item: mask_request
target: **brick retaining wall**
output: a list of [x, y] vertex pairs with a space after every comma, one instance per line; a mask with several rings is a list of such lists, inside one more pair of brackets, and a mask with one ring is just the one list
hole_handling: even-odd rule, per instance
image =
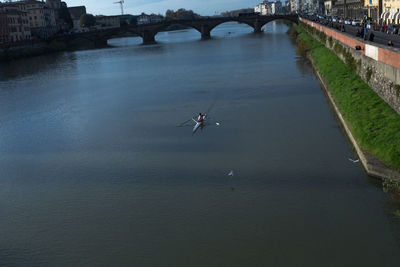
[[[398, 51], [394, 51], [388, 48], [384, 48], [379, 45], [368, 42], [364, 42], [356, 39], [344, 33], [341, 33], [337, 31], [327, 27], [307, 20], [302, 18], [300, 18], [301, 21], [319, 30], [324, 32], [327, 36], [331, 36], [334, 39], [354, 49], [356, 45], [360, 46], [362, 50], [359, 51], [367, 56], [384, 63], [394, 67], [400, 69], [400, 54]], [[372, 49], [365, 49], [366, 46], [374, 47], [376, 49], [370, 50]]]

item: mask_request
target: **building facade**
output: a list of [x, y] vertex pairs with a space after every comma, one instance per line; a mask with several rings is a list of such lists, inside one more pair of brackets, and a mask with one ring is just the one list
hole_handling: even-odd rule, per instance
[[282, 12], [282, 3], [281, 1], [271, 2], [267, 1], [265, 1], [261, 3], [254, 7], [254, 12], [263, 15], [270, 15], [277, 14]]
[[364, 1], [366, 0], [340, 0], [336, 1], [334, 6], [336, 15], [341, 17], [353, 19], [357, 19], [361, 20], [367, 17], [368, 15], [368, 10], [364, 5]]
[[155, 23], [158, 23], [164, 20], [166, 18], [162, 17], [164, 16], [158, 15], [153, 14], [149, 15], [142, 13], [137, 19], [137, 24], [139, 25]]
[[399, 24], [400, 22], [400, 1], [396, 1], [382, 0], [382, 12], [380, 16], [380, 22], [383, 24]]
[[46, 6], [51, 9], [58, 10], [61, 8], [61, 0], [46, 0]]
[[324, 11], [324, 15], [327, 16], [331, 16], [333, 15], [332, 8], [334, 5], [334, 4], [333, 0], [326, 0], [324, 3], [325, 10]]
[[27, 13], [29, 24], [30, 29], [32, 34], [40, 38], [48, 38], [52, 36], [57, 32], [56, 15], [56, 10], [47, 7], [45, 2], [31, 0], [31, 1], [8, 2], [1, 4], [5, 7], [10, 9], [11, 8]]
[[22, 11], [17, 9], [11, 8], [8, 9], [0, 6], [0, 44], [14, 43], [29, 40], [31, 40], [31, 33], [28, 20], [27, 12]]
[[102, 29], [119, 28], [120, 26], [120, 16], [96, 16], [96, 28], [98, 29]]
[[77, 6], [73, 7], [69, 7], [68, 10], [70, 14], [73, 24], [73, 30], [77, 32], [79, 32], [83, 30], [81, 26], [80, 25], [80, 19], [83, 14], [86, 14], [86, 7], [84, 6]]
[[376, 22], [379, 22], [380, 18], [380, 16], [382, 13], [383, 12], [379, 12], [379, 0], [364, 0], [364, 7], [366, 8], [367, 12], [367, 17], [372, 20]]
[[299, 0], [290, 0], [290, 11], [293, 13], [297, 13], [299, 10], [300, 5], [299, 4]]

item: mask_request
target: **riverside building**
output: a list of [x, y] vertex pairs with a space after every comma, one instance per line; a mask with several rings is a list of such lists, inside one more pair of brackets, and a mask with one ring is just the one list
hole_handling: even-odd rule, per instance
[[22, 11], [17, 9], [11, 8], [8, 9], [0, 6], [0, 44], [5, 44], [19, 42], [29, 40], [31, 40], [31, 33], [28, 21], [27, 12]]
[[281, 1], [271, 2], [267, 1], [265, 1], [261, 3], [254, 7], [254, 12], [263, 15], [270, 15], [277, 14], [282, 12], [282, 3]]
[[380, 18], [382, 24], [399, 24], [400, 22], [400, 2], [396, 1], [382, 0], [383, 2], [383, 9]]
[[34, 1], [32, 0], [30, 1], [6, 2], [1, 5], [7, 9], [11, 9], [18, 10], [22, 12], [26, 12], [29, 23], [30, 30], [32, 34], [40, 38], [48, 38], [54, 35], [58, 30], [57, 26], [56, 19], [57, 10], [52, 8], [48, 7], [45, 2], [39, 1]]
[[69, 7], [68, 10], [72, 20], [73, 24], [73, 29], [75, 32], [79, 32], [83, 31], [82, 27], [80, 25], [80, 17], [85, 14], [86, 14], [86, 7], [84, 6], [77, 6], [73, 7]]
[[120, 26], [120, 16], [96, 16], [96, 28], [101, 29], [119, 28]]
[[365, 4], [365, 0], [337, 0], [335, 4], [335, 9], [337, 10], [337, 14], [336, 15], [346, 18], [357, 19], [361, 20], [365, 18], [367, 15], [368, 11], [364, 4]]

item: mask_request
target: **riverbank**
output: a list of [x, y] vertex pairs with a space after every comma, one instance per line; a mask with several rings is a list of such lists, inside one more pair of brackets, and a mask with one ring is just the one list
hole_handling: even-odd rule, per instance
[[14, 47], [8, 47], [0, 49], [0, 62], [4, 62], [24, 58], [39, 56], [47, 54], [51, 54], [53, 53], [66, 51], [77, 50], [70, 47], [66, 47], [68, 46], [64, 43], [56, 40], [54, 40], [50, 42], [43, 41]]
[[308, 56], [334, 110], [346, 133], [358, 154], [366, 172], [370, 175], [384, 180], [389, 179], [400, 180], [400, 116], [367, 85], [357, 74], [354, 70], [357, 66], [357, 62], [348, 62], [352, 64], [344, 64], [337, 55], [311, 36], [302, 26], [295, 26], [295, 34], [292, 29], [290, 34], [296, 36], [298, 42], [297, 53]]
[[36, 43], [38, 44], [20, 46], [16, 47], [12, 47], [8, 48], [0, 49], [0, 62], [13, 60], [28, 57], [37, 56], [50, 53], [53, 52], [47, 44], [43, 43]]

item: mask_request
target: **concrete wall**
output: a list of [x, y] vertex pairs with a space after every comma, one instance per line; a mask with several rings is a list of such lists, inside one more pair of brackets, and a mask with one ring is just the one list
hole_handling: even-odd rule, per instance
[[[400, 50], [394, 48], [390, 48], [354, 37], [349, 35], [307, 20], [300, 18], [301, 21], [325, 33], [329, 37], [342, 44], [353, 56], [357, 60], [361, 60], [361, 67], [358, 71], [359, 74], [368, 85], [398, 113], [400, 114], [400, 89], [396, 89], [396, 85], [400, 85]], [[367, 73], [372, 73], [370, 79], [367, 78]], [[355, 46], [360, 46], [362, 50], [356, 50]], [[328, 42], [325, 45], [333, 51]], [[341, 55], [338, 56], [344, 61], [344, 57]]]

